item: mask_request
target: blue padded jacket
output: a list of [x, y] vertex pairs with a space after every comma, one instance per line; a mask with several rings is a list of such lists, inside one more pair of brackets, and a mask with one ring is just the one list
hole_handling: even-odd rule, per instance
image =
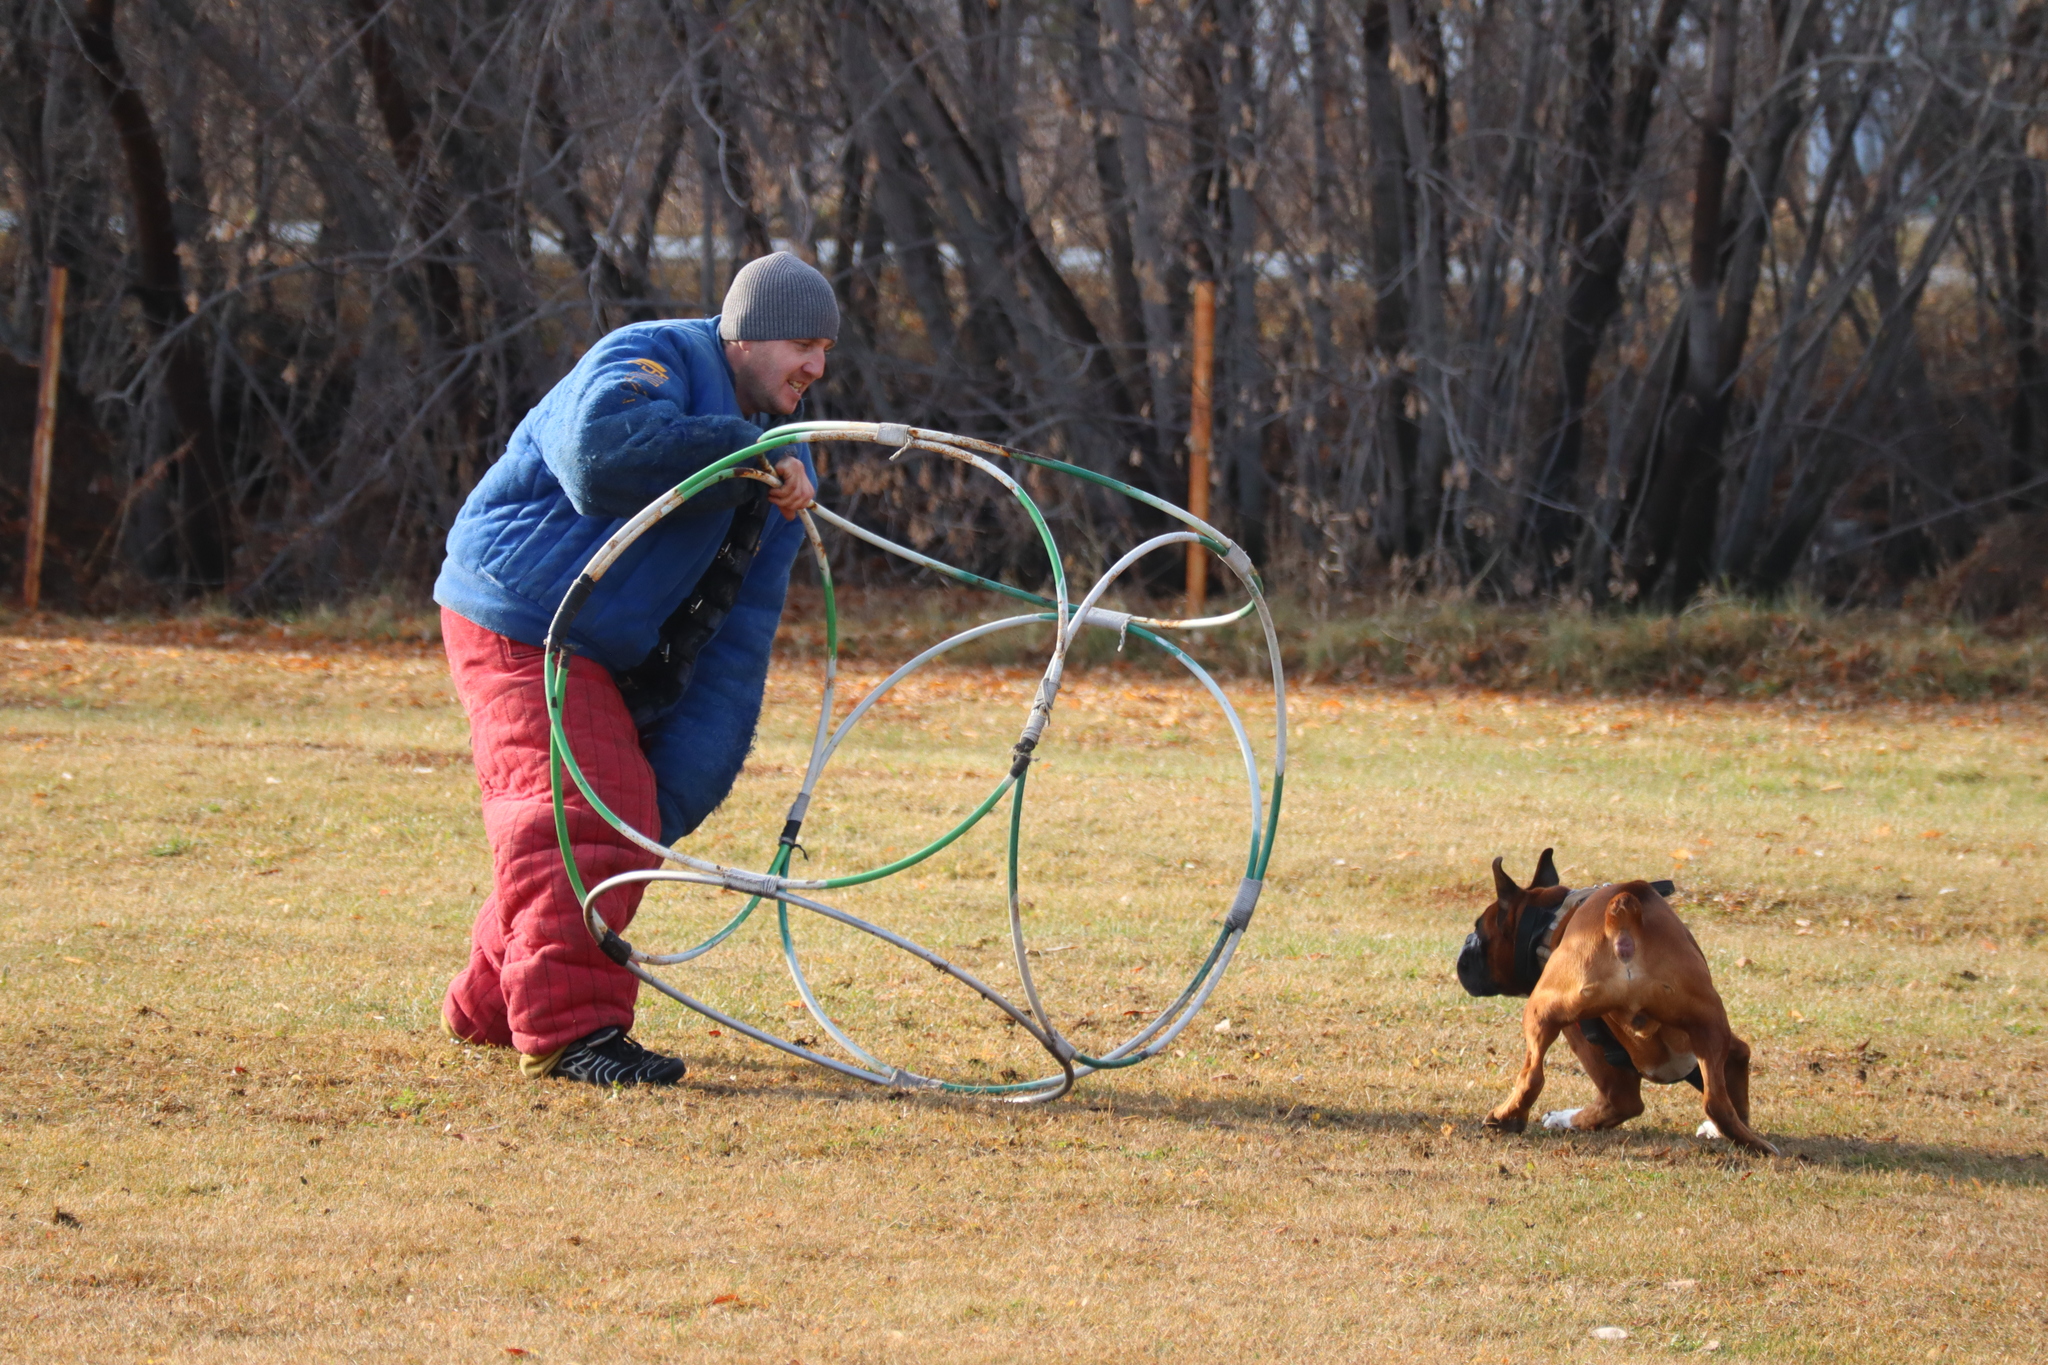
[[[541, 645], [558, 603], [587, 561], [623, 522], [688, 475], [760, 437], [760, 429], [742, 417], [714, 318], [628, 324], [601, 339], [520, 423], [503, 457], [482, 477], [456, 518], [434, 594], [436, 602], [486, 628], [528, 644]], [[736, 601], [719, 632], [700, 651], [690, 684], [674, 707], [642, 729], [641, 743], [655, 769], [665, 843], [691, 831], [725, 798], [742, 765], [758, 720], [769, 655], [803, 528], [772, 511]], [[641, 662], [657, 644], [661, 626], [707, 570], [731, 523], [734, 494], [751, 486], [730, 480], [709, 489], [639, 538], [602, 578], [568, 633], [570, 647], [618, 673]], [[816, 482], [809, 452], [801, 443], [774, 453], [799, 457]]]

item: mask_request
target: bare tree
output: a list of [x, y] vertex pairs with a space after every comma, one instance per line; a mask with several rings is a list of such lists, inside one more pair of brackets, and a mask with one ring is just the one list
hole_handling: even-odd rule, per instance
[[[1887, 0], [1503, 0], [1455, 8], [1409, 0], [1035, 0], [630, 0], [595, 8], [544, 0], [318, 0], [284, 9], [187, 0], [116, 12], [115, 0], [0, 0], [1, 345], [31, 351], [46, 259], [73, 265], [75, 322], [66, 356], [114, 473], [101, 591], [232, 589], [246, 602], [323, 596], [430, 578], [449, 519], [539, 394], [608, 326], [714, 308], [734, 268], [777, 246], [808, 253], [832, 278], [847, 323], [818, 410], [946, 425], [1053, 454], [1172, 497], [1184, 492], [1189, 284], [1206, 276], [1220, 292], [1215, 516], [1272, 570], [1321, 596], [1385, 585], [1675, 605], [1714, 585], [1884, 600], [1962, 552], [1995, 520], [2040, 506], [2048, 483], [2048, 367], [2042, 335], [2048, 80], [2042, 0], [1937, 7]], [[826, 490], [923, 545], [943, 541], [988, 571], [1032, 575], [1025, 529], [987, 489], [833, 451]], [[1050, 508], [1081, 527], [1128, 510], [1078, 493]], [[847, 572], [890, 572], [845, 550]]]

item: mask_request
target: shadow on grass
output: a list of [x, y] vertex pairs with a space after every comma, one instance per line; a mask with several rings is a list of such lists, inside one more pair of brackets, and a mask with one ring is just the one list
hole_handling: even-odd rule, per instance
[[1805, 1163], [1828, 1166], [1851, 1173], [1893, 1173], [1916, 1174], [1947, 1183], [1977, 1182], [2020, 1187], [2048, 1187], [2048, 1153], [2038, 1150], [2028, 1153], [2002, 1153], [1971, 1147], [1823, 1136], [1779, 1141], [1789, 1157]]
[[[1511, 1151], [1546, 1152], [1566, 1143], [1577, 1156], [1635, 1160], [1699, 1160], [1744, 1166], [1772, 1160], [1723, 1143], [1698, 1139], [1691, 1129], [1697, 1118], [1675, 1127], [1643, 1119], [1612, 1130], [1563, 1134], [1535, 1129], [1513, 1135], [1483, 1128], [1480, 1108], [1364, 1107], [1316, 1102], [1286, 1093], [1191, 1095], [1125, 1082], [1113, 1089], [1087, 1077], [1064, 1099], [1043, 1105], [1022, 1105], [983, 1098], [887, 1088], [840, 1080], [820, 1070], [787, 1060], [748, 1056], [692, 1072], [688, 1085], [703, 1094], [878, 1105], [940, 1104], [963, 1116], [979, 1113], [1004, 1122], [1032, 1114], [1053, 1117], [1076, 1110], [1179, 1124], [1188, 1128], [1282, 1135], [1310, 1130], [1396, 1138], [1443, 1155], [1482, 1144], [1508, 1155]], [[1827, 1134], [1794, 1135], [1769, 1128], [1768, 1115], [1760, 1115], [1763, 1134], [1781, 1149], [1780, 1163], [1827, 1167], [1847, 1173], [1895, 1173], [1924, 1176], [1938, 1183], [1976, 1182], [2014, 1187], [2048, 1187], [2048, 1150], [2016, 1151]]]
[[[839, 1086], [823, 1076], [761, 1084], [752, 1074], [738, 1081], [694, 1083], [711, 1095], [771, 1091], [793, 1098], [887, 1105], [916, 1101], [947, 1104], [964, 1114], [981, 1113], [1005, 1121], [1033, 1112], [1051, 1117], [1070, 1109], [1181, 1124], [1188, 1128], [1281, 1135], [1310, 1129], [1405, 1140], [1417, 1156], [1468, 1154], [1480, 1144], [1501, 1154], [1553, 1151], [1564, 1143], [1579, 1157], [1632, 1161], [1699, 1161], [1740, 1168], [1772, 1161], [1726, 1144], [1700, 1140], [1688, 1129], [1635, 1125], [1598, 1132], [1505, 1134], [1482, 1128], [1477, 1114], [1447, 1116], [1443, 1110], [1359, 1108], [1244, 1095], [1196, 1097], [1149, 1090], [1081, 1091], [1049, 1106], [1017, 1106], [966, 1097], [935, 1097], [909, 1091]], [[2048, 1186], [2048, 1151], [2002, 1152], [1980, 1148], [1825, 1135], [1794, 1137], [1766, 1131], [1782, 1152], [1776, 1164], [1824, 1167], [1847, 1173], [1919, 1175], [1937, 1184], [1970, 1184], [2033, 1188]], [[728, 1074], [764, 1072], [775, 1068], [741, 1065]]]

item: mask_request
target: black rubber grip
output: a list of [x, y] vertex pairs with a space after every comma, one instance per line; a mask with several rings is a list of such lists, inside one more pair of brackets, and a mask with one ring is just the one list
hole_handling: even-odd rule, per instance
[[797, 846], [802, 820], [788, 819], [779, 839], [780, 844], [793, 847]]
[[1010, 773], [1011, 779], [1021, 779], [1030, 765], [1036, 741], [1032, 739], [1021, 739], [1013, 749], [1014, 758]]
[[605, 935], [599, 942], [600, 950], [612, 961], [622, 966], [627, 965], [630, 960], [633, 949], [631, 944], [607, 928]]
[[1224, 921], [1224, 932], [1240, 932], [1248, 928], [1263, 887], [1263, 879], [1243, 878]]
[[544, 643], [545, 649], [551, 653], [565, 645], [565, 637], [569, 626], [594, 590], [597, 582], [586, 573], [578, 576], [564, 596], [550, 624]]

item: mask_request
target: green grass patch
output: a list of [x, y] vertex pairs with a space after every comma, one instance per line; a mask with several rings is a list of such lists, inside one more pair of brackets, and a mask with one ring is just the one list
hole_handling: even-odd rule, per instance
[[[0, 888], [0, 1356], [40, 1360], [438, 1359], [887, 1360], [1009, 1361], [1023, 1342], [1057, 1360], [1543, 1360], [1723, 1358], [1769, 1361], [2024, 1359], [2038, 1332], [2048, 1234], [2047, 710], [2033, 700], [1845, 704], [1304, 683], [1293, 694], [1289, 804], [1260, 910], [1231, 976], [1172, 1053], [1039, 1110], [878, 1092], [802, 1065], [646, 995], [637, 1032], [692, 1064], [681, 1090], [622, 1094], [521, 1081], [508, 1055], [446, 1042], [437, 1008], [489, 879], [463, 720], [430, 643], [84, 638], [0, 637], [0, 831], [18, 875]], [[1069, 680], [1030, 779], [1023, 891], [1048, 1007], [1083, 1046], [1102, 1047], [1180, 987], [1237, 884], [1246, 820], [1220, 721], [1186, 682], [1111, 656]], [[1693, 1138], [1700, 1105], [1685, 1087], [1652, 1088], [1646, 1115], [1613, 1134], [1485, 1134], [1518, 1052], [1518, 1002], [1464, 997], [1449, 968], [1501, 855], [1521, 874], [1552, 844], [1568, 881], [1672, 875], [1737, 1030], [1755, 1046], [1754, 1118], [1785, 1156], [1755, 1160]], [[824, 876], [917, 848], [988, 790], [1024, 717], [1034, 668], [935, 670], [892, 695], [826, 774], [804, 840]], [[969, 995], [894, 952], [800, 916], [809, 979], [854, 1036], [901, 1064], [956, 1077], [1039, 1074], [1046, 1062]], [[842, 902], [1011, 987], [996, 828]], [[817, 692], [814, 658], [777, 667], [750, 770], [692, 847], [725, 860], [764, 863], [803, 765]], [[812, 1037], [765, 915], [676, 979], [719, 1005]], [[685, 945], [730, 914], [732, 898], [664, 889], [630, 933], [654, 948]], [[1590, 1087], [1559, 1049], [1539, 1109], [1583, 1104]], [[1231, 685], [1257, 735], [1273, 723], [1257, 685]], [[854, 659], [844, 706], [891, 660]]]

